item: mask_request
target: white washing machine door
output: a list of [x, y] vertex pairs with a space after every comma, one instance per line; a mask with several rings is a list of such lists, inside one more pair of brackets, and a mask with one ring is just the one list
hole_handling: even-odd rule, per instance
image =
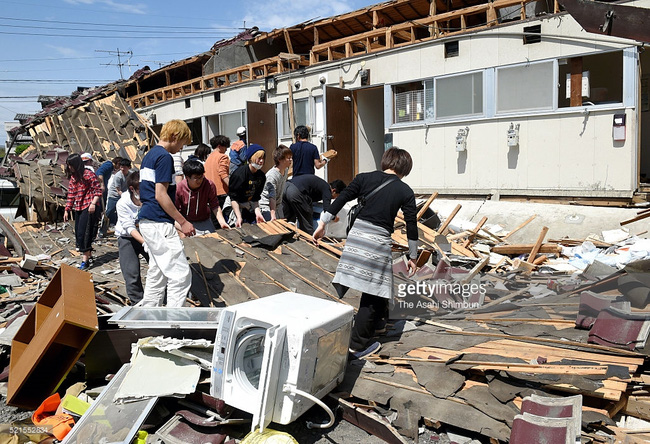
[[286, 327], [277, 325], [267, 329], [264, 342], [264, 352], [261, 364], [261, 369], [259, 374], [258, 397], [256, 404], [256, 409], [253, 413], [252, 431], [259, 428], [261, 434], [272, 420], [275, 406], [278, 389], [282, 387], [284, 381], [279, 381], [279, 376], [283, 349], [286, 333]]

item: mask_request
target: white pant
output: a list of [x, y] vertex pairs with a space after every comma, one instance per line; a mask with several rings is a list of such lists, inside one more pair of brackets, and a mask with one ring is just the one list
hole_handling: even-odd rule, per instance
[[191, 286], [191, 271], [184, 250], [182, 242], [173, 224], [143, 220], [139, 224], [139, 229], [149, 251], [149, 267], [146, 280], [143, 298], [140, 306], [160, 306], [164, 296], [164, 291], [167, 287], [167, 307], [182, 307]]

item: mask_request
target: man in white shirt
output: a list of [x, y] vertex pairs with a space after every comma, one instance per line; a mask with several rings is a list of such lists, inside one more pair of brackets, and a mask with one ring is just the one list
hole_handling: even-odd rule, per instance
[[135, 304], [142, 300], [144, 290], [140, 273], [140, 263], [139, 256], [143, 256], [147, 262], [149, 258], [145, 248], [144, 240], [138, 230], [137, 224], [138, 214], [141, 204], [139, 197], [139, 171], [128, 174], [126, 181], [128, 192], [123, 192], [117, 203], [117, 223], [115, 227], [115, 233], [118, 238], [118, 246], [120, 267], [124, 277], [128, 298]]

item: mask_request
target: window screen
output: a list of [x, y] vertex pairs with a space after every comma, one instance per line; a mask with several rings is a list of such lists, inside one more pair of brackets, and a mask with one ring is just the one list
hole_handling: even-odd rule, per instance
[[424, 120], [424, 86], [423, 82], [412, 82], [408, 84], [398, 85], [394, 85], [394, 123], [400, 123]]
[[435, 105], [437, 118], [445, 118], [475, 115], [479, 115], [483, 113], [483, 72], [475, 73], [436, 79], [435, 86], [435, 94], [436, 100]]
[[547, 62], [500, 68], [497, 69], [497, 112], [509, 112], [531, 110], [549, 110], [553, 108], [553, 97], [554, 79], [553, 74], [554, 62]]

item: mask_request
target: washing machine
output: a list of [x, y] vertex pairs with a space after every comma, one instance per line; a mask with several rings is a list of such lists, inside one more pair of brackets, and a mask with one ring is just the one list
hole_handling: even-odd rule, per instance
[[252, 431], [259, 428], [262, 432], [271, 421], [288, 425], [316, 403], [342, 381], [346, 365], [353, 313], [353, 307], [340, 303], [291, 292], [286, 292], [223, 308], [216, 336], [211, 379], [211, 395], [236, 408], [253, 414]]

